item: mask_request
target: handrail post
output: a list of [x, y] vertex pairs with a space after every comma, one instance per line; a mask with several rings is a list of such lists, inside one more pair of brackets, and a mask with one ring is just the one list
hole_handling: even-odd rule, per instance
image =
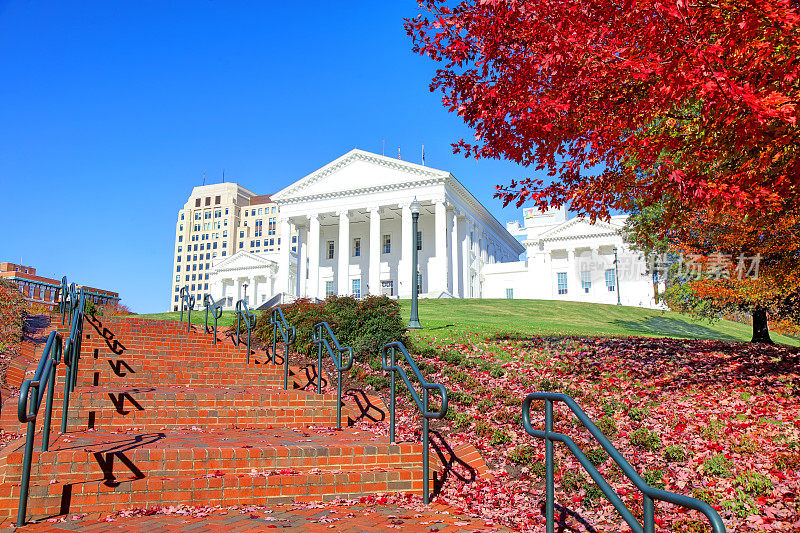
[[272, 351], [272, 364], [276, 366], [277, 337], [277, 322], [273, 320], [272, 322], [273, 326], [273, 330]]
[[[395, 420], [396, 386], [395, 371], [391, 370], [390, 397], [390, 430], [389, 434], [390, 438], [390, 444], [395, 444]], [[395, 346], [390, 346], [391, 367], [395, 367]]]
[[423, 445], [423, 504], [429, 504], [429, 422], [428, 417], [424, 415], [428, 410], [428, 389], [423, 389], [423, 431], [422, 435]]
[[57, 362], [51, 358], [47, 363], [50, 367], [49, 373], [53, 374], [49, 379], [45, 414], [42, 433], [42, 440], [41, 451], [45, 452], [48, 451], [51, 425], [52, 411], [52, 406], [55, 387], [56, 374], [57, 366]]
[[[341, 429], [342, 400], [342, 369], [341, 352], [337, 351], [337, 396], [337, 429]], [[321, 385], [321, 375], [318, 375], [318, 381]]]
[[643, 527], [644, 533], [655, 533], [654, 514], [654, 499], [643, 492]]
[[317, 367], [317, 393], [320, 394], [322, 393], [322, 383], [321, 385], [322, 374], [322, 325], [318, 323], [317, 328], [318, 364]]
[[69, 337], [65, 342], [64, 359], [66, 368], [65, 375], [65, 381], [64, 394], [62, 402], [62, 408], [61, 431], [62, 433], [66, 432], [69, 397], [71, 391], [72, 375], [72, 355], [74, 343]]
[[545, 429], [546, 467], [546, 503], [545, 507], [546, 519], [546, 529], [547, 533], [554, 533], [554, 445], [551, 439], [551, 434], [553, 430], [553, 401], [548, 398], [545, 402]]
[[[38, 404], [35, 409], [34, 406], [29, 404], [28, 420], [26, 442], [24, 451], [22, 475], [20, 489], [20, 496], [18, 508], [17, 526], [24, 526], [27, 512], [27, 503], [29, 487], [34, 435], [35, 431], [35, 415], [38, 410]], [[39, 381], [30, 382], [30, 388], [24, 392], [37, 400], [38, 400]], [[33, 389], [32, 393], [29, 392]]]
[[284, 390], [288, 390], [288, 385], [289, 363], [289, 350], [288, 335], [288, 331], [284, 331], [284, 344], [285, 348], [284, 353]]
[[249, 328], [249, 320], [248, 322], [248, 326], [247, 347], [247, 356], [246, 361], [249, 365], [250, 360], [251, 350], [251, 332], [252, 330], [250, 326]]

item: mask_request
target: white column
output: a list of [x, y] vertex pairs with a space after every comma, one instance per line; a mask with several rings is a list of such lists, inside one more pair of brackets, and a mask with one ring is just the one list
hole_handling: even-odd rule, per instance
[[299, 297], [305, 296], [306, 284], [307, 254], [307, 249], [306, 238], [304, 238], [305, 228], [301, 227], [298, 231], [297, 240], [297, 275], [296, 290], [295, 294]]
[[409, 204], [401, 204], [402, 217], [401, 256], [398, 266], [398, 279], [399, 283], [398, 296], [402, 298], [410, 298], [412, 290], [411, 264], [412, 260], [412, 250], [411, 246], [415, 244], [415, 238], [412, 237], [412, 219]]
[[341, 296], [350, 294], [350, 287], [348, 286], [349, 276], [350, 235], [349, 228], [349, 211], [343, 211], [338, 213], [339, 217], [338, 262], [337, 294]]
[[259, 303], [258, 297], [259, 293], [258, 291], [260, 283], [259, 284], [258, 276], [253, 276], [252, 279], [251, 291], [248, 291], [248, 294], [252, 294], [249, 301], [253, 304], [248, 303], [251, 309], [257, 307]]
[[471, 290], [471, 277], [472, 255], [472, 243], [470, 234], [473, 230], [473, 226], [471, 222], [468, 218], [465, 218], [465, 236], [462, 242], [463, 258], [464, 262], [463, 267], [463, 289], [463, 297], [468, 298], [472, 297]]
[[458, 238], [458, 216], [457, 211], [453, 208], [451, 219], [451, 244], [450, 248], [451, 254], [451, 276], [452, 280], [451, 293], [454, 296], [458, 297], [460, 293], [459, 290], [459, 257], [462, 252], [459, 247]]
[[576, 273], [577, 269], [576, 264], [575, 248], [571, 248], [567, 250], [568, 254], [567, 269], [567, 292], [566, 299], [573, 299], [577, 297], [580, 286], [579, 283], [576, 287]]
[[308, 216], [309, 222], [308, 251], [308, 268], [309, 270], [305, 296], [312, 298], [319, 298], [318, 282], [319, 276], [320, 244], [320, 226], [318, 214], [313, 214]]
[[291, 224], [288, 218], [280, 219], [280, 231], [279, 266], [277, 292], [289, 293], [290, 262], [291, 240]]
[[369, 294], [375, 295], [379, 295], [381, 291], [380, 282], [380, 261], [382, 252], [380, 238], [381, 238], [380, 215], [379, 207], [374, 207], [369, 209], [370, 217], [369, 254], [369, 275], [368, 279], [369, 289]]
[[436, 256], [436, 271], [428, 273], [432, 282], [429, 286], [432, 292], [447, 292], [448, 287], [447, 272], [447, 242], [446, 244], [447, 232], [446, 207], [444, 200], [436, 200], [435, 205], [434, 220], [435, 226], [434, 230], [435, 240], [434, 248]]

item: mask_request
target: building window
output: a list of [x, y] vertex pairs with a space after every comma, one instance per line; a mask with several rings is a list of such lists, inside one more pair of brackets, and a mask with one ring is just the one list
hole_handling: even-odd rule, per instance
[[240, 238], [244, 238], [244, 231], [240, 231]]
[[422, 250], [422, 231], [417, 231], [416, 240], [417, 250], [420, 251]]
[[383, 254], [387, 254], [391, 253], [391, 237], [389, 234], [385, 234], [384, 236], [383, 234]]
[[179, 296], [177, 295], [173, 298], [175, 298], [175, 302], [178, 302], [179, 300]]
[[[222, 248], [226, 248], [227, 242], [223, 242], [222, 244]], [[223, 255], [225, 255], [224, 253], [223, 251]]]
[[360, 238], [354, 238], [353, 241], [353, 257], [360, 257], [361, 255]]
[[334, 286], [334, 282], [332, 281], [326, 281], [325, 284], [325, 290], [326, 298], [334, 295], [335, 293]]
[[[221, 256], [224, 257], [226, 256], [226, 253], [227, 252], [223, 251]], [[225, 244], [224, 242], [223, 245]]]
[[614, 292], [616, 288], [615, 277], [615, 269], [605, 269], [605, 280], [606, 286], [609, 292]]
[[205, 200], [205, 205], [208, 206], [209, 206], [211, 202], [211, 198], [210, 197], [206, 197]]
[[334, 259], [335, 247], [334, 242], [333, 240], [329, 240], [328, 242], [327, 240], [327, 259]]
[[179, 266], [178, 264], [176, 267], [176, 272], [180, 272], [181, 268], [180, 264]]
[[248, 210], [245, 210], [244, 216], [247, 217], [248, 215]]
[[239, 244], [239, 248], [241, 249], [243, 248], [243, 244], [245, 243], [241, 242]]
[[355, 298], [360, 298], [361, 296], [361, 280], [359, 279], [353, 279], [352, 282], [352, 296]]
[[198, 197], [195, 202], [195, 207], [200, 207], [201, 201], [200, 197], [199, 199]]
[[581, 285], [585, 293], [589, 293], [591, 286], [591, 271], [581, 271]]
[[190, 276], [187, 274], [185, 277], [185, 281], [188, 282], [190, 280]]
[[178, 242], [182, 242], [182, 236], [179, 236], [178, 238]]
[[567, 273], [561, 272], [557, 274], [558, 286], [558, 294], [560, 295], [567, 294], [568, 287], [567, 286]]
[[514, 298], [513, 293], [513, 288], [507, 288], [506, 291], [506, 299], [512, 299]]
[[221, 202], [221, 196], [215, 196], [215, 205], [219, 205]]
[[387, 296], [394, 296], [393, 285], [393, 280], [386, 280], [381, 282], [381, 294]]

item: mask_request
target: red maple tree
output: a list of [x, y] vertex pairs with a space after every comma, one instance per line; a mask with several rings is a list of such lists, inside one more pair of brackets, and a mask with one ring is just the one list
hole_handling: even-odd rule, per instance
[[549, 172], [552, 182], [527, 177], [497, 188], [505, 204], [529, 202], [541, 207], [567, 204], [580, 215], [605, 217], [614, 209], [629, 210], [637, 198], [646, 204], [667, 199], [664, 224], [669, 225], [689, 207], [748, 214], [779, 213], [788, 198], [796, 198], [800, 181], [800, 131], [797, 120], [800, 91], [800, 15], [797, 2], [782, 0], [593, 0], [462, 0], [424, 0], [419, 3], [424, 13], [406, 21], [406, 30], [414, 41], [414, 50], [442, 64], [430, 87], [442, 91], [444, 104], [475, 130], [475, 141], [454, 143], [455, 150], [480, 158], [504, 158]]

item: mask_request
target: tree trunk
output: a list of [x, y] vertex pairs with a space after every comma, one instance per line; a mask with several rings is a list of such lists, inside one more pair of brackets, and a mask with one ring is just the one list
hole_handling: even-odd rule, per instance
[[751, 342], [756, 343], [761, 343], [774, 344], [770, 337], [769, 333], [766, 309], [759, 307], [754, 308], [752, 313], [753, 335]]

